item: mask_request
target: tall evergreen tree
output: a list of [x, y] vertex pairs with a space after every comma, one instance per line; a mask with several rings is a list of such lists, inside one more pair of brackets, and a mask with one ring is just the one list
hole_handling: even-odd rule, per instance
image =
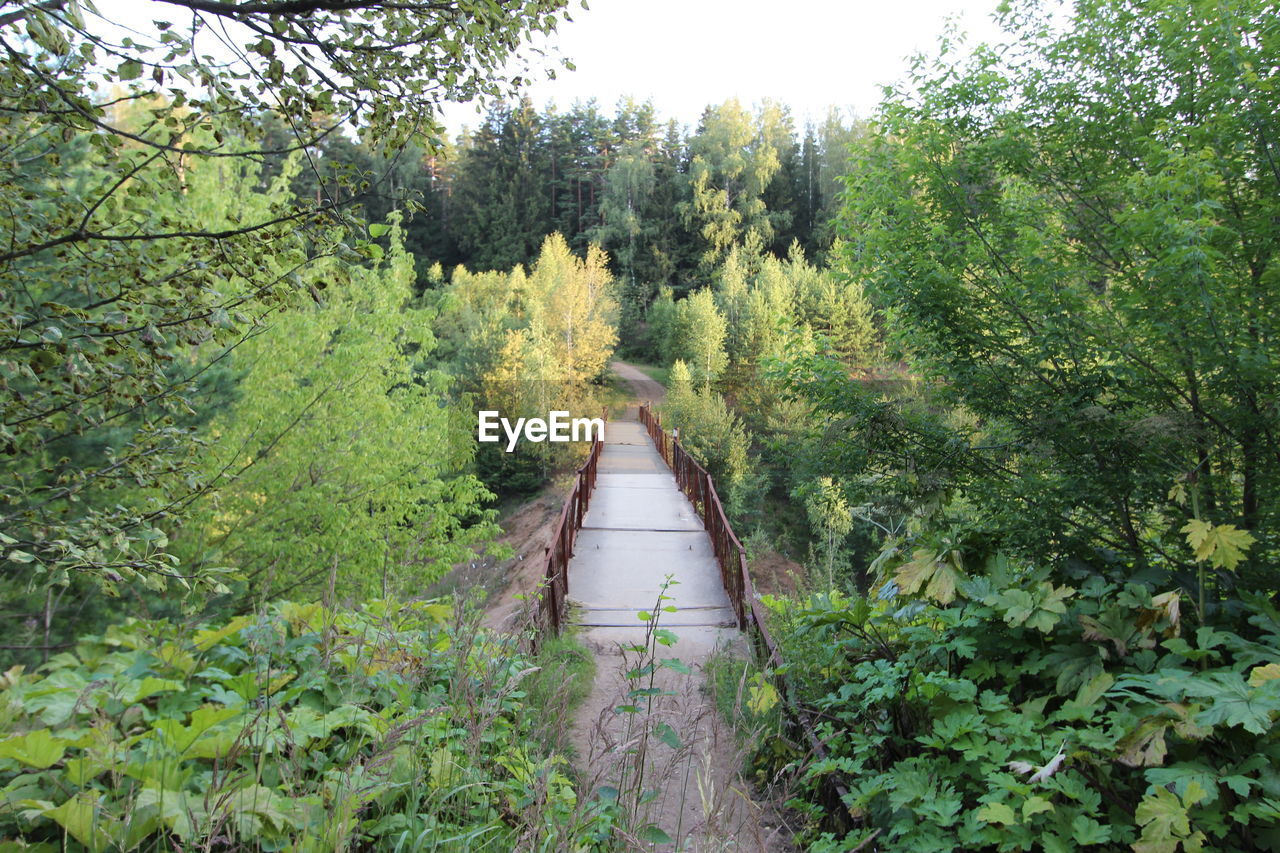
[[794, 226], [797, 237], [805, 251], [811, 254], [818, 249], [819, 229], [824, 208], [821, 181], [821, 157], [818, 139], [812, 124], [806, 124], [794, 175], [795, 221]]
[[459, 250], [472, 269], [507, 269], [532, 260], [543, 238], [553, 230], [553, 220], [543, 199], [549, 180], [550, 164], [543, 134], [543, 121], [527, 97], [514, 106], [503, 104], [494, 107], [481, 127], [461, 149], [460, 172], [455, 182], [454, 229]]
[[800, 146], [796, 138], [796, 129], [788, 107], [773, 101], [765, 101], [757, 116], [757, 135], [756, 146], [762, 151], [772, 149], [777, 159], [778, 167], [761, 191], [761, 199], [766, 209], [772, 235], [765, 248], [780, 256], [786, 253], [793, 242], [804, 237], [798, 229], [802, 222], [797, 213], [800, 176]]
[[725, 348], [727, 329], [726, 321], [716, 304], [713, 292], [708, 287], [697, 291], [675, 304], [675, 318], [672, 348], [675, 358], [682, 359], [688, 363], [693, 379], [700, 387], [708, 388], [719, 379], [728, 364], [728, 358]]

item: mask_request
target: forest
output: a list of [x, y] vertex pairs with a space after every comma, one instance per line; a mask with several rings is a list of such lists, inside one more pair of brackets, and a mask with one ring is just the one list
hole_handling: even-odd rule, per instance
[[[780, 804], [788, 851], [1280, 850], [1280, 556], [1280, 7], [1270, 0], [1005, 0], [995, 11], [1003, 41], [969, 50], [945, 38], [864, 118], [833, 108], [822, 121], [798, 121], [784, 102], [710, 102], [694, 127], [666, 118], [657, 102], [536, 106], [525, 90], [537, 38], [572, 24], [567, 0], [154, 1], [147, 23], [125, 30], [81, 0], [0, 4], [0, 626], [0, 850], [502, 850], [753, 849], [729, 839], [686, 844], [641, 817], [620, 787], [594, 787], [577, 766], [568, 723], [592, 687], [591, 655], [578, 636], [495, 627], [472, 571], [518, 571], [503, 525], [547, 494], [558, 503], [587, 445], [478, 443], [475, 413], [624, 417], [629, 393], [610, 365], [623, 359], [666, 386], [657, 410], [714, 482], [753, 569], [786, 562], [787, 580], [756, 584], [782, 658], [711, 659], [705, 687], [736, 736], [753, 796]], [[441, 100], [485, 103], [480, 124], [448, 139]]]

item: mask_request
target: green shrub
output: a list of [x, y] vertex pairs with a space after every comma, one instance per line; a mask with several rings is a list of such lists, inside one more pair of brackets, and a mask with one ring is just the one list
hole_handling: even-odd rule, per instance
[[1274, 722], [1280, 711], [1280, 614], [1262, 597], [1250, 597], [1238, 632], [1183, 623], [1183, 594], [1091, 577], [1079, 589], [1054, 585], [1047, 574], [994, 557], [981, 576], [958, 576], [951, 603], [907, 599], [897, 587], [921, 569], [907, 562], [873, 600], [816, 597], [805, 603], [770, 599], [794, 692], [815, 711], [833, 755], [806, 768], [803, 779], [811, 791], [828, 772], [839, 771], [850, 792], [845, 806], [861, 826], [847, 836], [813, 835], [812, 850], [851, 850], [875, 832], [877, 849], [915, 851], [1129, 849], [1141, 851], [1280, 849], [1280, 743]]
[[534, 731], [534, 736], [547, 747], [564, 753], [571, 750], [570, 736], [572, 725], [572, 713], [590, 693], [596, 676], [595, 659], [590, 649], [574, 634], [564, 629], [560, 635], [546, 637], [540, 642], [535, 662], [540, 669], [530, 675], [524, 684], [527, 705], [538, 710]]
[[590, 804], [580, 804], [561, 757], [543, 753], [531, 738], [533, 711], [524, 701], [520, 681], [532, 668], [508, 640], [485, 636], [449, 602], [373, 603], [359, 611], [329, 609], [317, 604], [278, 603], [265, 613], [193, 630], [168, 622], [134, 620], [81, 642], [34, 675], [13, 667], [0, 681], [0, 849], [15, 837], [42, 849], [144, 850], [204, 847], [273, 850], [397, 849], [494, 850], [578, 848], [590, 825]]

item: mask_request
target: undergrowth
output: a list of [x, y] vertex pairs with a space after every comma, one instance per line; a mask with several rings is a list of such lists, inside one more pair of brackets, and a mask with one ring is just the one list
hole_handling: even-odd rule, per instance
[[[822, 594], [803, 600], [767, 599], [793, 693], [820, 720], [819, 733], [832, 749], [828, 761], [810, 762], [802, 754], [763, 756], [774, 745], [763, 739], [757, 757], [796, 768], [804, 791], [794, 804], [814, 817], [811, 851], [875, 849], [912, 851], [1133, 849], [1139, 853], [1280, 849], [1280, 740], [1275, 723], [1280, 714], [1280, 613], [1264, 596], [1245, 596], [1235, 626], [1190, 623], [1183, 616], [1190, 596], [1133, 582], [1089, 577], [1079, 588], [1055, 585], [1046, 572], [999, 558], [992, 559], [983, 574], [960, 579], [944, 602], [904, 596], [891, 581], [872, 599]], [[849, 788], [844, 807], [857, 824], [851, 833], [821, 832], [818, 824], [832, 817], [818, 804], [821, 781], [835, 771]]]
[[560, 635], [545, 637], [539, 645], [535, 661], [540, 668], [528, 677], [524, 684], [527, 706], [539, 710], [533, 721], [533, 736], [546, 748], [573, 758], [569, 735], [572, 724], [572, 712], [589, 696], [597, 672], [592, 652], [567, 628]]
[[16, 666], [0, 677], [0, 849], [113, 850], [539, 850], [591, 849], [609, 837], [596, 826], [598, 807], [577, 797], [564, 760], [540, 742], [539, 705], [557, 682], [582, 684], [583, 663], [568, 641], [548, 654], [565, 667], [540, 673], [511, 638], [484, 633], [459, 605], [436, 601], [405, 604], [374, 602], [357, 611], [283, 601], [258, 614], [189, 630], [174, 622], [133, 620], [90, 637], [31, 674]]

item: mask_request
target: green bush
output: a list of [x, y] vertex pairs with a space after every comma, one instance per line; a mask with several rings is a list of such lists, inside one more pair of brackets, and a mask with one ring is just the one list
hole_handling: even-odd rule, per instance
[[511, 643], [479, 633], [450, 603], [422, 602], [408, 605], [374, 602], [359, 611], [329, 609], [318, 604], [278, 603], [264, 613], [194, 630], [169, 622], [134, 620], [79, 643], [35, 675], [13, 667], [0, 680], [0, 849], [146, 850], [195, 848], [284, 850], [391, 849], [497, 850], [582, 848], [591, 823], [558, 756], [546, 755], [530, 737], [534, 712], [524, 701], [520, 682], [533, 668]]
[[1091, 577], [1078, 589], [1052, 584], [1048, 572], [1014, 565], [999, 555], [989, 560], [982, 575], [958, 576], [950, 604], [907, 598], [897, 588], [920, 569], [908, 561], [872, 600], [815, 597], [806, 603], [768, 600], [784, 649], [791, 689], [814, 710], [833, 755], [804, 769], [803, 782], [812, 792], [826, 773], [838, 771], [850, 791], [845, 805], [860, 827], [843, 838], [827, 833], [811, 837], [812, 850], [849, 850], [876, 834], [878, 849], [920, 851], [1129, 849], [1150, 853], [1205, 849], [1280, 850], [1280, 743], [1274, 723], [1280, 711], [1280, 613], [1262, 597], [1249, 597], [1240, 633], [1183, 623], [1183, 594]]

